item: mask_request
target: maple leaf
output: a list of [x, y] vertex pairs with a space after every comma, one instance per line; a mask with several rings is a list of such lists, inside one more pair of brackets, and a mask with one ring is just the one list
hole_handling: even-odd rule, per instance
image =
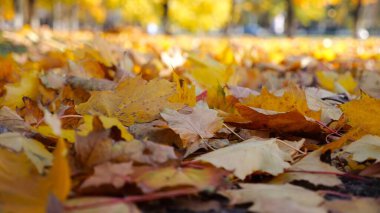
[[168, 99], [170, 102], [177, 103], [181, 103], [185, 104], [189, 106], [194, 106], [196, 103], [195, 86], [193, 85], [189, 85], [185, 80], [181, 79], [180, 78], [176, 73], [173, 73], [173, 82], [175, 82], [176, 86], [176, 93]]
[[[320, 156], [323, 152], [321, 150], [317, 150], [311, 153], [310, 153], [302, 159], [290, 167], [287, 172], [276, 177], [272, 182], [275, 183], [287, 183], [296, 180], [305, 180], [316, 185], [334, 186], [342, 184], [341, 180], [337, 176], [332, 174], [344, 174], [334, 167], [326, 163], [320, 161]], [[317, 174], [313, 174], [313, 172], [317, 172]], [[307, 172], [310, 171], [310, 173]]]
[[[341, 92], [347, 92], [345, 91], [352, 93], [357, 87], [357, 83], [352, 76], [350, 72], [346, 72], [346, 73], [340, 75], [334, 72], [321, 71], [317, 71], [319, 72], [316, 72], [316, 77], [318, 81], [318, 82], [322, 87], [331, 91]], [[343, 88], [343, 91], [342, 90], [341, 88]]]
[[212, 167], [203, 167], [199, 169], [195, 168], [188, 168], [162, 167], [155, 169], [146, 171], [141, 174], [137, 176], [135, 180], [138, 186], [142, 189], [144, 193], [149, 193], [165, 188], [185, 186], [189, 186], [194, 187], [201, 191], [208, 189], [213, 190], [222, 183], [221, 181], [225, 173], [222, 171]]
[[314, 192], [301, 187], [288, 184], [282, 185], [256, 184], [239, 184], [242, 189], [232, 190], [228, 190], [220, 192], [223, 196], [229, 197], [231, 204], [254, 203], [249, 209], [250, 211], [257, 212], [269, 212], [273, 213], [290, 212], [302, 212], [323, 213], [328, 212], [320, 206], [324, 200], [323, 197]]
[[172, 96], [175, 92], [175, 85], [165, 80], [155, 79], [151, 81], [147, 82], [139, 77], [134, 78], [128, 78], [118, 84], [114, 91], [97, 91], [93, 92], [89, 100], [85, 103], [78, 105], [75, 109], [81, 114], [89, 114], [104, 115], [110, 117], [117, 117], [124, 125], [129, 126], [136, 122], [148, 122], [155, 119], [163, 108], [178, 106], [178, 104], [169, 103], [168, 98]]
[[11, 133], [6, 133], [0, 134], [0, 145], [9, 149], [16, 152], [23, 152], [30, 160], [35, 166], [39, 173], [43, 173], [45, 168], [52, 165], [53, 157], [51, 153], [47, 151], [43, 145], [39, 142], [35, 140], [27, 138], [23, 136], [19, 133], [13, 133], [9, 132]]
[[234, 70], [228, 68], [223, 64], [209, 57], [203, 59], [193, 54], [188, 56], [188, 61], [192, 64], [190, 72], [191, 74], [198, 83], [207, 88], [215, 88], [221, 85], [225, 85], [228, 81]]
[[377, 163], [380, 159], [380, 138], [379, 136], [371, 135], [365, 135], [358, 140], [353, 142], [350, 144], [344, 147], [344, 151], [351, 153], [352, 153], [352, 159], [359, 162], [362, 162], [368, 159], [375, 159]]
[[65, 156], [67, 152], [63, 145], [63, 141], [59, 141], [54, 155], [53, 165], [47, 177], [39, 175], [34, 165], [24, 153], [19, 153], [11, 152], [5, 149], [0, 148], [0, 192], [1, 210], [7, 212], [45, 212], [45, 210], [49, 194], [53, 193], [58, 198], [62, 201], [66, 198], [70, 189], [70, 174], [67, 161]]
[[170, 128], [180, 135], [180, 136], [183, 141], [183, 146], [188, 147], [193, 144], [197, 145], [201, 143], [202, 139], [208, 139], [213, 137], [216, 131], [222, 128], [223, 122], [221, 118], [217, 116], [217, 111], [210, 109], [197, 106], [192, 109], [192, 112], [188, 114], [184, 114], [170, 109], [166, 109], [160, 114], [168, 123]]
[[373, 116], [380, 114], [380, 100], [371, 97], [364, 93], [362, 93], [361, 99], [351, 101], [341, 105], [340, 107], [348, 121], [348, 124], [355, 128], [360, 129], [369, 134], [378, 135], [380, 136], [380, 129], [378, 128], [380, 125], [380, 118]]
[[25, 153], [15, 153], [2, 148], [0, 148], [0, 192], [1, 211], [8, 212], [44, 212], [49, 189], [48, 185], [49, 183], [48, 178], [39, 175], [36, 168], [26, 155]]
[[291, 88], [287, 90], [280, 98], [270, 93], [264, 88], [260, 96], [250, 96], [243, 100], [244, 105], [239, 103], [235, 105], [240, 115], [246, 119], [250, 120], [250, 122], [234, 122], [234, 120], [229, 119], [225, 120], [235, 126], [239, 126], [250, 129], [268, 129], [280, 132], [294, 132], [315, 133], [320, 132], [321, 129], [315, 121], [320, 119], [320, 112], [312, 111], [308, 107], [304, 92], [297, 88]]
[[275, 139], [262, 140], [254, 139], [250, 139], [240, 143], [216, 150], [200, 156], [194, 159], [196, 160], [210, 163], [217, 167], [221, 167], [233, 172], [236, 177], [243, 180], [246, 176], [258, 171], [265, 172], [275, 175], [283, 172], [285, 168], [291, 167], [285, 160], [291, 160], [290, 155], [279, 149]]
[[67, 157], [68, 151], [65, 143], [62, 139], [58, 139], [57, 145], [54, 151], [54, 156], [53, 165], [51, 169], [48, 177], [51, 184], [50, 186], [51, 190], [52, 193], [61, 201], [67, 200], [66, 199], [70, 192], [71, 188], [71, 176], [70, 169]]
[[0, 108], [0, 127], [10, 131], [21, 132], [26, 132], [31, 131], [31, 127], [15, 112], [8, 107], [4, 106]]
[[124, 161], [128, 160], [132, 160], [136, 162], [154, 165], [158, 163], [164, 163], [170, 160], [178, 159], [174, 151], [173, 147], [152, 142], [144, 140], [142, 141], [134, 140], [130, 142], [123, 144], [122, 155], [118, 158], [124, 160]]
[[364, 93], [363, 92], [361, 98], [358, 100], [353, 100], [344, 104], [340, 105], [340, 107], [344, 113], [344, 117], [348, 120], [348, 124], [353, 128], [337, 140], [324, 146], [322, 151], [325, 152], [328, 150], [335, 150], [340, 148], [349, 140], [357, 140], [363, 136], [367, 134], [380, 135], [380, 129], [377, 127], [380, 126], [380, 118], [372, 116], [375, 115], [380, 114], [380, 100], [373, 98], [369, 96]]
[[[121, 132], [121, 137], [125, 139], [127, 141], [129, 141], [133, 140], [133, 136], [131, 135], [123, 125], [117, 118], [102, 116], [98, 116], [104, 128], [108, 129], [114, 126], [116, 126]], [[78, 135], [82, 136], [86, 136], [87, 135], [93, 130], [93, 124], [94, 116], [89, 115], [85, 115], [83, 116], [84, 122], [79, 128]]]
[[85, 180], [81, 186], [81, 187], [98, 186], [105, 184], [111, 184], [115, 187], [117, 188], [121, 188], [128, 179], [128, 175], [132, 174], [133, 173], [132, 166], [132, 162], [124, 163], [114, 163], [106, 162], [106, 163], [98, 165], [94, 167], [94, 174]]
[[9, 84], [5, 85], [6, 91], [6, 95], [0, 98], [1, 104], [10, 107], [11, 109], [15, 109], [16, 107], [20, 107], [24, 104], [23, 103], [22, 97], [26, 96], [32, 99], [36, 98], [38, 94], [38, 90], [37, 88], [39, 83], [38, 76], [37, 77], [38, 73], [37, 71], [28, 71], [30, 72], [26, 72], [22, 73], [20, 81], [12, 84]]

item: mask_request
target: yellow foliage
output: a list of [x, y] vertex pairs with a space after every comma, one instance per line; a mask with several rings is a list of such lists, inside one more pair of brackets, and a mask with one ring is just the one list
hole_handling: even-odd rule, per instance
[[343, 91], [339, 91], [339, 86], [341, 86], [348, 92], [352, 93], [356, 89], [358, 84], [357, 83], [352, 76], [351, 73], [347, 72], [344, 74], [340, 74], [340, 75], [334, 72], [319, 71], [315, 73], [319, 84], [324, 88], [331, 91], [341, 92]]
[[[129, 133], [123, 125], [118, 119], [113, 117], [99, 116], [99, 118], [102, 123], [104, 128], [111, 128], [112, 126], [116, 126], [121, 132], [121, 137], [123, 137], [126, 141], [130, 141], [133, 140], [133, 136]], [[93, 129], [93, 125], [92, 125], [94, 117], [89, 115], [84, 115], [84, 122], [79, 128], [79, 130], [78, 135], [85, 136], [89, 134]]]
[[190, 55], [188, 60], [191, 65], [190, 73], [199, 84], [204, 87], [209, 88], [216, 88], [220, 85], [224, 86], [228, 81], [230, 77], [234, 71], [233, 69], [229, 69], [224, 65], [215, 60], [208, 58], [203, 59], [195, 56], [194, 55]]
[[180, 77], [175, 73], [173, 73], [173, 80], [175, 84], [176, 82], [176, 92], [173, 96], [168, 99], [170, 102], [177, 103], [182, 103], [189, 106], [193, 106], [197, 103], [196, 102], [195, 85], [190, 85], [184, 80], [180, 79]]
[[2, 0], [1, 4], [0, 5], [0, 18], [2, 18], [8, 21], [12, 20], [14, 18], [15, 14], [14, 9], [14, 5], [13, 0]]
[[379, 115], [380, 111], [380, 100], [371, 97], [363, 93], [361, 99], [348, 102], [340, 106], [343, 112], [345, 117], [348, 121], [348, 124], [353, 127], [351, 130], [334, 142], [330, 143], [323, 147], [323, 151], [332, 150], [338, 149], [345, 145], [347, 141], [360, 139], [363, 136], [367, 134], [376, 135], [380, 135], [380, 131], [379, 127], [380, 123], [380, 118], [375, 115]]
[[177, 0], [175, 1], [170, 1], [169, 12], [170, 19], [173, 23], [191, 31], [208, 30], [213, 30], [218, 29], [222, 27], [229, 21], [230, 17], [232, 4], [232, 0], [218, 0], [217, 3], [213, 0]]
[[348, 102], [340, 106], [347, 120], [348, 120], [348, 124], [355, 128], [363, 130], [369, 134], [376, 135], [380, 135], [380, 117], [377, 115], [380, 115], [380, 100], [371, 97], [363, 93], [361, 99]]
[[[50, 126], [46, 125], [42, 125], [37, 128], [37, 132], [47, 137], [51, 137], [56, 138], [57, 136], [53, 131], [53, 130]], [[58, 137], [61, 137], [65, 139], [70, 142], [74, 143], [75, 141], [75, 131], [71, 129], [62, 129], [61, 131], [61, 135]]]
[[297, 87], [293, 86], [288, 88], [280, 98], [272, 94], [265, 88], [263, 88], [260, 95], [258, 96], [251, 95], [243, 100], [243, 103], [248, 106], [278, 112], [288, 112], [296, 110], [303, 115], [316, 120], [320, 120], [321, 112], [314, 111], [309, 109], [304, 91]]
[[93, 92], [89, 100], [85, 103], [78, 105], [75, 110], [84, 115], [85, 114], [104, 115], [110, 117], [117, 117], [124, 125], [129, 126], [136, 122], [148, 122], [153, 120], [158, 117], [159, 112], [166, 107], [173, 107], [177, 108], [179, 104], [170, 103], [167, 99], [175, 93], [175, 84], [163, 79], [157, 79], [147, 82], [140, 77], [129, 78], [119, 83], [119, 84], [114, 91], [97, 91]]
[[56, 148], [54, 152], [54, 156], [53, 165], [51, 169], [49, 174], [49, 178], [51, 183], [51, 189], [53, 194], [61, 201], [65, 201], [71, 189], [71, 178], [70, 169], [67, 157], [68, 151], [65, 142], [61, 139], [59, 139]]
[[10, 84], [5, 85], [6, 90], [6, 94], [4, 97], [0, 98], [0, 103], [13, 109], [17, 107], [22, 107], [23, 103], [22, 98], [25, 96], [30, 97], [28, 98], [35, 99], [38, 95], [38, 86], [39, 82], [38, 77], [38, 72], [36, 71], [28, 71], [30, 72], [26, 72], [22, 73], [20, 81], [16, 83]]

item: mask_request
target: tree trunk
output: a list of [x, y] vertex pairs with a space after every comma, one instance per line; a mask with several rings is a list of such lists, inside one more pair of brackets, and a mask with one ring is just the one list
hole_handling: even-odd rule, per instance
[[163, 29], [165, 34], [169, 35], [171, 34], [170, 29], [169, 11], [169, 0], [165, 0], [163, 4], [163, 10], [162, 23]]
[[353, 11], [353, 30], [352, 34], [354, 38], [358, 38], [359, 36], [359, 24], [361, 12], [363, 5], [363, 4], [362, 0], [358, 0], [357, 4]]
[[23, 24], [27, 24], [27, 25], [31, 26], [34, 15], [35, 1], [36, 0], [24, 0], [23, 3], [22, 7], [23, 13]]
[[293, 37], [295, 32], [295, 16], [294, 5], [293, 0], [286, 0], [287, 5], [287, 9], [285, 27], [285, 33], [287, 37]]

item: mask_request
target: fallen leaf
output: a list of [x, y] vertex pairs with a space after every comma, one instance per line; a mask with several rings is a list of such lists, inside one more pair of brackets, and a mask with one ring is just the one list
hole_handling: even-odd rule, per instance
[[45, 208], [47, 201], [49, 190], [49, 182], [47, 177], [40, 176], [35, 166], [24, 153], [17, 153], [1, 148], [0, 149], [0, 192], [1, 211], [8, 212], [45, 212]]
[[228, 190], [219, 192], [224, 196], [230, 199], [231, 205], [254, 202], [254, 203], [249, 209], [250, 211], [257, 212], [267, 212], [271, 213], [292, 212], [302, 213], [305, 212], [322, 213], [327, 211], [320, 206], [324, 200], [323, 197], [314, 192], [301, 187], [288, 184], [282, 185], [256, 184], [239, 184], [242, 189], [232, 190]]
[[348, 121], [348, 124], [355, 128], [360, 129], [369, 134], [378, 135], [380, 136], [380, 129], [378, 128], [380, 125], [380, 118], [373, 116], [380, 114], [380, 100], [373, 98], [369, 96], [362, 92], [362, 97], [358, 100], [353, 100], [342, 105], [340, 107]]
[[213, 137], [215, 132], [222, 128], [223, 123], [222, 119], [217, 116], [217, 111], [210, 109], [197, 106], [192, 109], [192, 112], [188, 114], [184, 114], [170, 109], [166, 109], [160, 114], [168, 123], [170, 128], [180, 135], [180, 136], [183, 141], [183, 146], [188, 147], [194, 144], [200, 144], [202, 139], [208, 139]]
[[182, 103], [189, 106], [195, 106], [196, 102], [195, 86], [193, 85], [189, 85], [185, 80], [181, 79], [180, 78], [177, 74], [173, 73], [173, 81], [176, 85], [176, 93], [168, 99], [170, 101], [174, 103]]
[[267, 129], [279, 132], [292, 132], [315, 133], [322, 131], [320, 127], [316, 122], [320, 119], [320, 112], [314, 111], [308, 108], [308, 107], [305, 95], [303, 91], [296, 87], [292, 87], [285, 91], [285, 92], [282, 96], [278, 97], [270, 93], [264, 88], [262, 91], [260, 96], [250, 96], [243, 100], [243, 104], [237, 103], [235, 106], [239, 113], [244, 119], [248, 119], [250, 122], [236, 122], [228, 118], [227, 122], [231, 123], [232, 125], [250, 129]]
[[375, 135], [366, 135], [364, 136], [358, 140], [351, 143], [343, 148], [343, 150], [347, 152], [352, 153], [352, 159], [359, 162], [362, 162], [369, 159], [374, 159], [377, 163], [380, 159], [380, 137]]
[[0, 108], [0, 127], [5, 128], [6, 130], [18, 132], [24, 132], [31, 131], [31, 127], [15, 112], [8, 107], [4, 106]]
[[380, 201], [379, 199], [367, 198], [354, 198], [350, 200], [334, 200], [326, 202], [323, 206], [331, 212], [336, 213], [355, 213], [359, 212], [372, 213], [378, 213], [380, 208]]
[[143, 190], [144, 193], [149, 193], [160, 190], [166, 188], [185, 186], [189, 186], [194, 187], [201, 191], [204, 190], [215, 190], [217, 186], [219, 186], [224, 175], [224, 172], [212, 167], [203, 167], [199, 169], [195, 168], [185, 168], [165, 167], [161, 167], [156, 169], [150, 170], [141, 174], [136, 177], [135, 181], [139, 187]]
[[290, 155], [279, 149], [275, 139], [262, 140], [254, 139], [250, 139], [243, 142], [213, 151], [195, 158], [195, 160], [206, 162], [210, 163], [217, 167], [221, 167], [233, 172], [235, 176], [242, 180], [247, 176], [257, 171], [266, 172], [273, 175], [277, 175], [283, 172], [285, 168], [291, 167], [285, 160], [291, 160]]
[[117, 117], [124, 125], [129, 126], [136, 122], [148, 122], [154, 120], [158, 115], [160, 111], [166, 107], [176, 106], [168, 101], [168, 98], [172, 96], [175, 92], [175, 85], [165, 80], [157, 79], [147, 82], [139, 77], [134, 78], [129, 78], [119, 83], [114, 91], [97, 91], [93, 92], [89, 100], [85, 103], [78, 105], [75, 109], [81, 114], [87, 114], [104, 115], [110, 117]]
[[102, 164], [101, 164], [94, 167], [94, 174], [85, 180], [81, 186], [82, 188], [86, 187], [95, 186], [99, 186], [105, 184], [111, 184], [115, 187], [117, 188], [121, 188], [124, 184], [124, 183], [128, 181], [129, 177], [129, 175], [133, 173], [132, 164], [131, 162], [125, 163], [113, 163], [107, 162]]
[[67, 157], [68, 153], [68, 151], [65, 143], [62, 139], [58, 139], [57, 145], [54, 151], [54, 156], [53, 165], [51, 169], [48, 177], [51, 183], [50, 188], [51, 188], [51, 192], [61, 201], [65, 201], [69, 194], [71, 190], [71, 176], [70, 169]]
[[18, 133], [8, 132], [10, 133], [6, 133], [0, 134], [0, 146], [5, 147], [13, 151], [18, 152], [23, 152], [33, 164], [41, 175], [43, 173], [45, 168], [52, 165], [53, 155], [45, 149], [45, 147], [39, 142], [35, 140], [25, 137]]
[[116, 202], [115, 198], [105, 197], [81, 197], [79, 198], [71, 199], [65, 202], [65, 206], [70, 212], [77, 213], [98, 213], [109, 212], [136, 213], [140, 213], [140, 210], [132, 203], [128, 203], [124, 202], [123, 203], [121, 199], [120, 202]]
[[26, 96], [32, 99], [36, 98], [38, 94], [38, 90], [37, 88], [39, 83], [38, 76], [37, 77], [38, 73], [37, 71], [28, 71], [30, 72], [26, 72], [22, 73], [20, 81], [16, 83], [10, 84], [5, 85], [6, 91], [6, 95], [1, 98], [0, 97], [1, 104], [7, 106], [12, 109], [14, 109], [17, 107], [21, 107], [23, 104], [22, 97]]
[[[121, 137], [125, 139], [126, 141], [130, 141], [133, 140], [133, 137], [127, 130], [123, 125], [117, 118], [102, 116], [98, 116], [98, 117], [102, 123], [103, 127], [107, 129], [112, 128], [110, 127], [116, 126], [121, 132]], [[83, 116], [84, 122], [79, 128], [78, 135], [83, 136], [85, 136], [89, 134], [93, 129], [93, 122], [94, 116], [89, 115], [85, 115]]]
[[[286, 170], [290, 171], [276, 177], [271, 183], [287, 183], [296, 180], [305, 180], [313, 184], [317, 185], [334, 186], [342, 184], [342, 181], [334, 174], [344, 174], [334, 167], [326, 163], [320, 161], [320, 156], [323, 152], [321, 150], [317, 150], [311, 153], [310, 153], [302, 159]], [[307, 172], [310, 171], [310, 173]]]
[[363, 136], [367, 134], [376, 135], [380, 135], [380, 129], [377, 127], [380, 126], [380, 118], [372, 116], [380, 113], [380, 100], [373, 98], [369, 96], [364, 93], [363, 92], [361, 98], [358, 100], [353, 100], [344, 104], [343, 103], [340, 107], [344, 113], [344, 117], [349, 121], [347, 122], [352, 128], [348, 132], [339, 138], [339, 139], [324, 146], [323, 151], [324, 153], [328, 150], [335, 150], [340, 148], [350, 140], [358, 140]]

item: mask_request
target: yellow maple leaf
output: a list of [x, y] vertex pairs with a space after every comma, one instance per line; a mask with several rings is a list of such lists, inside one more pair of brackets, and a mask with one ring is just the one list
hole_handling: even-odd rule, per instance
[[185, 81], [181, 79], [180, 78], [176, 73], [173, 73], [173, 80], [176, 84], [176, 93], [168, 99], [170, 101], [174, 103], [181, 103], [185, 104], [189, 106], [194, 106], [196, 103], [195, 85], [190, 85]]
[[69, 164], [67, 158], [68, 150], [67, 150], [65, 142], [61, 139], [59, 139], [55, 150], [54, 151], [54, 156], [53, 165], [51, 169], [49, 175], [48, 179], [49, 178], [51, 182], [51, 190], [54, 195], [61, 201], [67, 200], [66, 199], [71, 189], [71, 180], [70, 169]]
[[141, 189], [146, 193], [157, 191], [164, 188], [184, 186], [189, 186], [197, 188], [199, 190], [213, 189], [220, 184], [221, 178], [224, 172], [215, 168], [211, 167], [205, 167], [201, 169], [193, 168], [182, 168], [168, 167], [164, 167], [147, 171], [136, 178], [136, 182]]
[[199, 84], [206, 88], [215, 88], [221, 85], [225, 85], [228, 81], [231, 75], [233, 74], [234, 70], [229, 68], [223, 64], [222, 64], [217, 61], [210, 58], [202, 59], [191, 54], [188, 60], [191, 65], [190, 73]]
[[[104, 128], [111, 128], [112, 126], [116, 126], [121, 132], [121, 137], [123, 137], [126, 141], [130, 141], [133, 140], [133, 136], [129, 133], [120, 121], [116, 118], [103, 116], [99, 116], [99, 118], [102, 123]], [[93, 129], [93, 122], [94, 116], [88, 115], [83, 116], [84, 122], [79, 128], [79, 130], [78, 135], [85, 136], [89, 134]]]
[[13, 109], [17, 107], [21, 107], [23, 106], [23, 102], [22, 97], [26, 96], [32, 99], [36, 98], [38, 94], [38, 86], [39, 82], [38, 77], [38, 72], [36, 71], [28, 71], [30, 72], [26, 72], [22, 73], [20, 81], [16, 83], [10, 84], [5, 85], [6, 90], [6, 94], [4, 97], [0, 98], [0, 103]]
[[0, 192], [1, 212], [45, 212], [48, 201], [49, 194], [53, 193], [56, 197], [62, 201], [64, 201], [70, 190], [71, 184], [70, 173], [66, 155], [67, 151], [62, 140], [60, 140], [54, 153], [53, 165], [48, 176], [40, 176], [35, 166], [25, 153], [17, 153], [0, 148]]
[[348, 121], [348, 124], [355, 128], [361, 129], [369, 134], [380, 135], [380, 117], [376, 116], [380, 114], [380, 100], [371, 97], [364, 93], [363, 93], [360, 99], [351, 101], [344, 104], [340, 106], [344, 114]]
[[337, 140], [324, 146], [323, 151], [339, 149], [341, 147], [349, 140], [358, 140], [363, 136], [367, 134], [380, 135], [380, 128], [379, 130], [380, 122], [380, 118], [373, 115], [379, 115], [380, 111], [380, 100], [371, 97], [364, 93], [362, 93], [361, 99], [351, 101], [341, 105], [340, 107], [343, 111], [344, 115], [352, 129], [340, 138]]
[[288, 112], [296, 110], [303, 115], [316, 120], [320, 120], [321, 112], [319, 111], [314, 111], [309, 109], [304, 91], [298, 87], [292, 86], [287, 89], [282, 96], [279, 97], [272, 94], [265, 88], [263, 88], [259, 96], [250, 95], [250, 96], [242, 100], [242, 103], [247, 106], [257, 108], [279, 112]]
[[334, 72], [329, 72], [317, 71], [316, 74], [317, 79], [320, 85], [324, 88], [331, 91], [343, 92], [339, 87], [339, 86], [343, 87], [346, 91], [352, 93], [356, 89], [358, 85], [357, 83], [352, 76], [351, 73], [347, 72], [343, 74], [338, 74]]
[[90, 98], [87, 102], [80, 104], [76, 107], [77, 112], [83, 114], [103, 115], [110, 117], [116, 117], [121, 121], [123, 125], [129, 126], [136, 122], [148, 122], [157, 118], [160, 111], [164, 108], [179, 108], [179, 104], [169, 102], [168, 98], [172, 96], [175, 92], [175, 84], [163, 79], [155, 79], [148, 82], [139, 77], [134, 78], [129, 78], [119, 83], [114, 91], [96, 91], [92, 93]]

